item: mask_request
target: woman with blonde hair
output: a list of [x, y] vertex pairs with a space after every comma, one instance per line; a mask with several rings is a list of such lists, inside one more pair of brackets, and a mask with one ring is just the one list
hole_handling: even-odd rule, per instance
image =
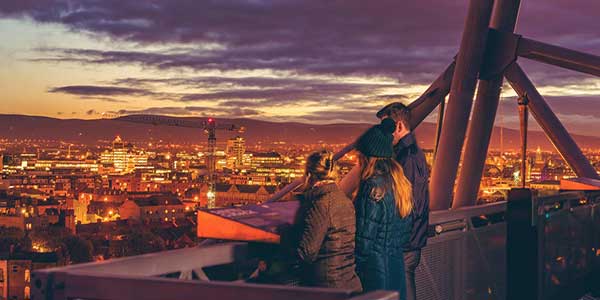
[[353, 203], [339, 188], [336, 182], [337, 178], [337, 172], [332, 152], [320, 151], [311, 154], [307, 159], [306, 165], [304, 190], [300, 197], [300, 206], [294, 223], [287, 235], [282, 235], [282, 244], [292, 248], [292, 253], [301, 263], [301, 280], [303, 285], [310, 286], [347, 289], [355, 293], [362, 292], [362, 287], [355, 270], [355, 260], [354, 256], [355, 242], [355, 213]]
[[370, 291], [379, 289], [399, 291], [401, 300], [406, 298], [406, 290], [403, 251], [403, 246], [409, 239], [411, 230], [410, 213], [412, 209], [412, 195], [411, 184], [404, 175], [402, 167], [393, 158], [393, 133], [396, 127], [395, 121], [385, 118], [379, 125], [374, 126], [365, 132], [356, 142], [356, 148], [359, 152], [360, 176], [360, 185], [355, 199], [356, 221], [356, 257], [357, 271], [365, 291]]

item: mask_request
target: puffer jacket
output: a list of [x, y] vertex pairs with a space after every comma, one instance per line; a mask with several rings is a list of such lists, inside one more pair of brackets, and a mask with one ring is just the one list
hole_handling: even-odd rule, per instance
[[296, 241], [293, 253], [302, 263], [302, 284], [310, 286], [325, 287], [347, 289], [357, 293], [362, 291], [362, 287], [355, 270], [355, 259], [354, 255], [355, 239], [355, 215], [353, 203], [335, 184], [331, 183], [311, 188], [302, 195], [300, 208], [297, 213], [295, 222], [291, 231]]
[[392, 188], [392, 181], [389, 176], [381, 175], [375, 175], [360, 184], [355, 202], [356, 214], [356, 256], [357, 272], [361, 280], [364, 291], [371, 291], [381, 289], [398, 291], [401, 299], [406, 299], [405, 275], [403, 253], [403, 249], [411, 234], [410, 217], [402, 218], [397, 209]]

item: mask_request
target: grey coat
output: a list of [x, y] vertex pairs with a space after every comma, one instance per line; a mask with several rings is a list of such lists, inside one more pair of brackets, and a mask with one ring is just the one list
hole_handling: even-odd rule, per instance
[[300, 207], [296, 216], [294, 227], [297, 242], [294, 248], [294, 254], [302, 263], [303, 268], [302, 277], [303, 283], [310, 286], [326, 287], [347, 289], [357, 292], [362, 291], [362, 286], [356, 272], [354, 252], [355, 242], [355, 211], [352, 201], [339, 189], [337, 185], [332, 183], [311, 188], [303, 194]]

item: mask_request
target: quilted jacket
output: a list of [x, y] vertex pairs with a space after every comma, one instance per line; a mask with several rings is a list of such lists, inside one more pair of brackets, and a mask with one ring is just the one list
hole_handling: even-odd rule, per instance
[[293, 229], [297, 237], [297, 241], [294, 254], [302, 263], [302, 280], [304, 285], [348, 289], [358, 293], [363, 290], [355, 269], [355, 259], [354, 255], [355, 241], [355, 215], [353, 203], [335, 184], [331, 183], [311, 188], [305, 192], [301, 198], [301, 204], [297, 214]]
[[411, 224], [410, 217], [401, 218], [395, 204], [391, 177], [383, 175], [375, 175], [360, 184], [355, 202], [356, 216], [356, 256], [357, 272], [361, 280], [364, 291], [371, 291], [380, 289], [389, 290], [397, 290], [400, 294], [400, 299], [405, 299], [405, 276], [403, 254], [403, 249], [411, 234]]

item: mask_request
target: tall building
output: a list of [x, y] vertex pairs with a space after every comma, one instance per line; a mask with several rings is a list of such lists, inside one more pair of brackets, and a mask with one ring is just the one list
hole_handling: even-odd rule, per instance
[[101, 163], [104, 165], [112, 165], [115, 173], [129, 173], [139, 168], [146, 168], [148, 159], [147, 155], [135, 153], [133, 150], [133, 146], [125, 144], [119, 135], [117, 136], [112, 143], [112, 149], [104, 152], [101, 155]]
[[244, 163], [244, 156], [246, 148], [245, 145], [245, 139], [239, 136], [232, 138], [227, 141], [226, 150], [227, 163], [227, 167], [232, 169], [239, 168], [243, 167]]
[[542, 155], [541, 149], [539, 145], [536, 150], [535, 163], [543, 163], [544, 161]]
[[535, 159], [531, 165], [529, 176], [532, 181], [542, 180], [542, 171], [545, 167], [545, 163], [542, 154], [541, 148], [538, 146], [536, 150], [535, 157]]

